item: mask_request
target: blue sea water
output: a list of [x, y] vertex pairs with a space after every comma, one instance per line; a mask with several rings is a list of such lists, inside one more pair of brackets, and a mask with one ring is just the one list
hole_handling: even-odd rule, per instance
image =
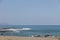
[[[4, 36], [26, 36], [39, 35], [46, 35], [47, 34], [56, 36], [60, 36], [60, 25], [0, 25], [0, 28], [31, 28], [32, 30], [23, 31], [15, 32], [8, 32], [4, 33], [3, 37]], [[2, 36], [1, 34], [0, 36]], [[0, 33], [1, 33], [1, 32], [0, 31]]]

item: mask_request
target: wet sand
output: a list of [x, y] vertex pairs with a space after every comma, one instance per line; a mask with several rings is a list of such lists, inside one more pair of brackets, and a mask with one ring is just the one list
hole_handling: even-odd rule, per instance
[[60, 37], [23, 37], [11, 36], [0, 36], [0, 40], [60, 40]]

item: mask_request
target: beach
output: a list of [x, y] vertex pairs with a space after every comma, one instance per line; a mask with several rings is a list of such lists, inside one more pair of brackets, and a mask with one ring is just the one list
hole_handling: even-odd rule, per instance
[[[31, 25], [27, 26], [24, 25], [20, 26], [14, 26], [14, 27], [19, 29], [20, 27], [20, 29], [23, 28], [31, 28], [31, 30], [24, 30], [23, 32], [23, 30], [11, 32], [0, 32], [0, 40], [60, 40], [60, 26], [59, 28], [60, 24], [59, 26], [51, 25], [44, 25], [46, 26], [42, 25], [32, 25], [34, 26]], [[9, 26], [2, 26], [2, 28], [6, 27], [7, 28]], [[13, 26], [10, 25], [11, 28], [9, 29], [13, 28], [14, 30]], [[1, 27], [1, 26], [0, 25], [0, 27]], [[38, 26], [38, 27], [37, 28], [37, 26]]]
[[11, 36], [0, 36], [0, 40], [60, 40], [60, 37], [23, 37]]

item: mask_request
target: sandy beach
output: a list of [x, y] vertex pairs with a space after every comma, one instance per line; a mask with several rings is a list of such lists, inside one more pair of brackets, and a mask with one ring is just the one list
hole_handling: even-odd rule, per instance
[[10, 36], [0, 36], [0, 40], [60, 40], [60, 37], [22, 37]]

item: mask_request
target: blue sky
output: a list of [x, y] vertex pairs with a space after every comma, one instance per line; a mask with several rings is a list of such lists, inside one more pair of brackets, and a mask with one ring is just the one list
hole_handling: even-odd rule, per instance
[[27, 25], [56, 25], [54, 24], [58, 25], [56, 24], [60, 25], [60, 0], [2, 0], [0, 3], [0, 25], [1, 23], [3, 24], [7, 24], [20, 25], [24, 25], [22, 24]]

